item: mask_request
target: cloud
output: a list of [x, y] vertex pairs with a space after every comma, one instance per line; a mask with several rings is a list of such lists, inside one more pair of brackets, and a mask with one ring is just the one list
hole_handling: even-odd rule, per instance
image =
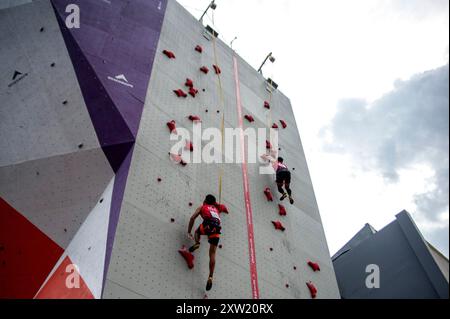
[[[393, 90], [372, 103], [366, 101], [362, 99], [349, 99], [341, 100], [337, 106], [337, 112], [329, 125], [322, 129], [321, 136], [328, 138], [323, 147], [327, 151], [350, 155], [354, 163], [363, 170], [377, 172], [384, 178], [387, 183], [399, 183], [400, 170], [424, 165], [431, 168], [434, 175], [423, 183], [426, 187], [426, 192], [415, 194], [412, 200], [416, 205], [418, 218], [433, 223], [440, 223], [439, 228], [448, 230], [448, 219], [442, 221], [442, 213], [448, 214], [449, 200], [449, 64], [439, 68], [415, 75], [407, 81], [397, 80]], [[438, 231], [446, 237], [448, 246], [448, 233], [444, 235], [445, 231]]]

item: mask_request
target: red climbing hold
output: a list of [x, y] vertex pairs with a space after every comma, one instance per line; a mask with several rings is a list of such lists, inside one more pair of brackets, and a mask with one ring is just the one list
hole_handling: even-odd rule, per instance
[[278, 129], [279, 128], [277, 124], [275, 122], [272, 126], [273, 129]]
[[286, 216], [287, 214], [286, 209], [283, 205], [279, 204], [278, 207], [279, 205], [279, 215], [282, 216]]
[[270, 105], [268, 101], [264, 101], [264, 107], [268, 109], [270, 109]]
[[195, 115], [191, 115], [187, 118], [193, 122], [201, 122], [201, 118], [199, 116]]
[[189, 152], [193, 152], [194, 150], [194, 148], [192, 142], [188, 140], [186, 140], [186, 142], [185, 149], [191, 151]]
[[284, 120], [280, 120], [281, 126], [282, 124], [283, 129], [286, 129], [287, 127], [287, 125], [285, 121]]
[[204, 66], [200, 68], [200, 72], [201, 71], [206, 74], [210, 73], [209, 72], [209, 69], [205, 66]]
[[311, 261], [307, 261], [309, 262], [307, 264], [312, 268], [314, 272], [319, 271], [320, 271], [320, 268], [318, 264]]
[[173, 120], [169, 122], [165, 125], [167, 125], [169, 129], [171, 134], [174, 133], [172, 134], [177, 134], [176, 128], [176, 124], [175, 120]]
[[265, 197], [266, 195], [267, 200], [272, 202], [273, 201], [273, 197], [271, 191], [269, 187], [265, 187], [267, 188], [264, 190]]
[[223, 204], [216, 203], [214, 206], [218, 209], [219, 213], [223, 213], [228, 214], [229, 212], [226, 206]]
[[246, 115], [244, 116], [246, 120], [247, 119], [250, 123], [254, 122], [254, 118], [250, 115]]
[[215, 71], [216, 74], [221, 74], [221, 68], [220, 70], [219, 66], [215, 65], [213, 65], [213, 67]]
[[173, 52], [172, 52], [168, 50], [163, 50], [163, 54], [164, 54], [170, 59], [174, 59], [176, 58]]
[[196, 96], [197, 93], [198, 95], [198, 90], [193, 87], [190, 87], [189, 90], [189, 94], [193, 97], [195, 98]]
[[179, 250], [178, 251], [182, 256], [185, 260], [187, 264], [189, 269], [192, 269], [194, 266], [194, 258], [195, 258], [193, 254], [188, 251], [185, 246], [181, 246], [183, 247]]
[[266, 140], [266, 149], [270, 149], [268, 150], [272, 149], [272, 145], [271, 145], [270, 141]]
[[194, 85], [192, 80], [188, 78], [187, 77], [185, 84], [185, 86], [192, 88]]
[[204, 52], [203, 51], [202, 47], [199, 45], [198, 44], [195, 48], [196, 51], [200, 53]]
[[186, 98], [187, 96], [187, 95], [183, 90], [180, 89], [172, 91], [179, 97], [181, 97]]
[[311, 296], [311, 298], [316, 298], [317, 293], [317, 289], [311, 281], [307, 282], [306, 284], [309, 289]]
[[181, 158], [183, 157], [179, 154], [177, 154], [169, 153], [172, 160], [177, 163], [183, 166], [185, 166], [188, 164]]
[[281, 222], [279, 221], [272, 221], [273, 224], [276, 230], [286, 231], [285, 230], [285, 229]]

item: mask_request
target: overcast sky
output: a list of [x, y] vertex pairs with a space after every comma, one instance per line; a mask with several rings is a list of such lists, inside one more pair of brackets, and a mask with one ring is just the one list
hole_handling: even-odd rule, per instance
[[[236, 37], [232, 47], [256, 69], [271, 50], [277, 61], [264, 67], [264, 74], [274, 79], [280, 88], [291, 100], [307, 159], [331, 254], [333, 254], [367, 223], [379, 230], [395, 219], [395, 215], [405, 208], [411, 213], [424, 237], [448, 257], [449, 235], [449, 94], [448, 90], [449, 26], [449, 0], [216, 0], [217, 8], [214, 14], [215, 28], [220, 34], [221, 39], [228, 43]], [[200, 16], [211, 0], [177, 0], [196, 17]], [[212, 25], [210, 12], [204, 22]]]

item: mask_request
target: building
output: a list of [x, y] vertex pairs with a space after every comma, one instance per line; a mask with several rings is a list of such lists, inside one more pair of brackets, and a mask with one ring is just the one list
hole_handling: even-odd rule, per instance
[[[447, 258], [438, 251], [424, 239], [408, 212], [403, 211], [397, 215], [395, 220], [377, 232], [373, 227], [367, 224], [342, 248], [332, 257], [341, 296], [345, 299], [425, 299], [436, 299], [441, 298], [448, 299], [449, 262]], [[366, 279], [376, 273], [367, 265], [377, 265], [379, 272], [379, 283], [378, 288], [371, 285], [371, 278], [369, 278], [369, 288], [366, 284]]]
[[[186, 237], [189, 218], [207, 193], [219, 194], [219, 175], [222, 175], [222, 201], [231, 213], [223, 218], [223, 233], [218, 251], [214, 285], [207, 298], [312, 298], [306, 283], [312, 282], [317, 289], [317, 298], [339, 298], [338, 288], [299, 134], [289, 99], [219, 39], [215, 40], [212, 28], [206, 28], [174, 0], [116, 1], [60, 0], [4, 1], [0, 15], [0, 102], [0, 149], [0, 298], [204, 298], [208, 267], [207, 240], [196, 253], [195, 266], [190, 270], [177, 250], [192, 243]], [[260, 164], [198, 164], [178, 165], [179, 158], [168, 155], [174, 142], [170, 141], [167, 123], [174, 120], [177, 126], [194, 130], [188, 115], [200, 116], [203, 127], [220, 127], [223, 115], [226, 128], [266, 127], [269, 115], [279, 126], [279, 151], [291, 169], [296, 202], [292, 206], [284, 202], [288, 216], [279, 216], [278, 197], [273, 175], [259, 175]], [[186, 78], [192, 79], [198, 91], [195, 96], [177, 97], [173, 90], [181, 89], [187, 92]], [[268, 203], [263, 192], [268, 186], [276, 200]], [[307, 264], [308, 260], [320, 264], [321, 272], [314, 272]], [[271, 221], [282, 221], [286, 231], [277, 231]], [[79, 7], [80, 25], [76, 27], [76, 10], [70, 3]], [[254, 117], [253, 124], [243, 118], [248, 113]], [[212, 65], [221, 68], [220, 79]], [[200, 71], [201, 66], [207, 66], [209, 74]], [[264, 107], [264, 101], [270, 101], [270, 110]], [[284, 130], [278, 120], [284, 120], [287, 126]]]

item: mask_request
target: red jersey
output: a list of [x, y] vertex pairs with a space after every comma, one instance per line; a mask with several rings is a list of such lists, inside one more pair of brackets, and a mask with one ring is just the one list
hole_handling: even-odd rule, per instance
[[210, 205], [204, 204], [201, 209], [200, 214], [204, 221], [205, 220], [218, 220], [220, 224], [220, 219], [219, 210], [214, 205]]
[[288, 166], [283, 163], [281, 163], [277, 161], [273, 164], [274, 169], [277, 173], [283, 171], [288, 171]]

